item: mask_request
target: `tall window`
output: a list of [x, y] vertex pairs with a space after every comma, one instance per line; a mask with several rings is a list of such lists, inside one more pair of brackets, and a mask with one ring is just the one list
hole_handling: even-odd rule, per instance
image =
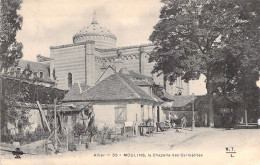
[[42, 79], [43, 77], [43, 72], [41, 70], [39, 73], [39, 78]]
[[68, 87], [71, 88], [72, 86], [72, 74], [70, 73], [68, 73]]

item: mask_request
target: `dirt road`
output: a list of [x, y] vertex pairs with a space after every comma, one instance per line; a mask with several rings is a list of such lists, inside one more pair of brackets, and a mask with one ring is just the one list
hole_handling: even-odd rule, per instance
[[97, 146], [96, 150], [87, 150], [83, 152], [69, 152], [55, 155], [25, 156], [20, 160], [8, 159], [2, 159], [1, 161], [4, 165], [18, 161], [21, 163], [32, 164], [149, 164], [185, 164], [239, 164], [243, 165], [248, 164], [260, 164], [260, 129], [236, 130], [215, 129], [207, 128], [196, 128], [193, 132], [188, 129], [181, 130], [181, 133], [178, 133], [173, 129], [163, 132], [154, 133], [152, 136], [140, 136], [128, 139], [127, 140], [110, 144]]

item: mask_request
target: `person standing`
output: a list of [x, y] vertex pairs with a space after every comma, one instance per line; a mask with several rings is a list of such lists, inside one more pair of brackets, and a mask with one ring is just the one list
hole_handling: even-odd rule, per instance
[[186, 128], [187, 120], [187, 119], [184, 115], [181, 120], [181, 122], [182, 128]]

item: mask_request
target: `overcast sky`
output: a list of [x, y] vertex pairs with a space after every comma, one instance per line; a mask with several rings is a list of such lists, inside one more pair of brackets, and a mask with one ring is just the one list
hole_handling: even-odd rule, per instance
[[35, 61], [37, 53], [38, 54], [49, 57], [49, 47], [72, 43], [72, 36], [85, 26], [87, 26], [91, 23], [93, 16], [93, 11], [96, 10], [98, 23], [112, 31], [117, 37], [117, 46], [138, 45], [148, 43], [148, 39], [153, 30], [153, 26], [159, 21], [159, 16], [162, 5], [159, 0], [83, 0], [24, 0], [20, 13], [23, 17], [23, 25], [22, 30], [17, 33], [17, 40], [23, 43], [23, 51], [24, 55], [23, 59], [31, 60]]

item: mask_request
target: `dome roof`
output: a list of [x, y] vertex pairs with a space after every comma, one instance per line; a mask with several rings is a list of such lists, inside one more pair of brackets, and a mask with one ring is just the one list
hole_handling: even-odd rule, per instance
[[90, 25], [83, 28], [77, 33], [73, 36], [73, 42], [76, 43], [83, 42], [89, 40], [94, 40], [95, 42], [95, 38], [106, 40], [111, 40], [112, 42], [116, 42], [117, 38], [116, 37], [111, 31], [106, 28], [99, 25], [96, 19], [96, 12], [94, 12], [94, 15], [92, 23]]
[[93, 34], [95, 33], [101, 35], [110, 35], [110, 36], [115, 38], [116, 40], [116, 36], [110, 32], [111, 31], [106, 28], [101, 26], [97, 23], [93, 23], [92, 21], [92, 24], [86, 27], [85, 27], [79, 31], [80, 32], [75, 35], [86, 34]]

